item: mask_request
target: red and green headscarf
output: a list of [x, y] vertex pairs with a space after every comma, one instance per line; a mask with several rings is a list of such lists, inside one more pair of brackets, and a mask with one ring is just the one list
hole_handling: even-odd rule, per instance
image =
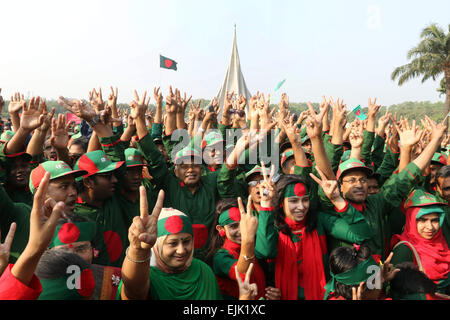
[[233, 223], [238, 222], [241, 220], [241, 214], [239, 208], [235, 207], [231, 207], [220, 214], [218, 221], [219, 225], [223, 227], [227, 225], [229, 225]]
[[75, 242], [88, 241], [92, 241], [95, 235], [96, 229], [96, 223], [89, 221], [84, 222], [75, 222], [77, 223], [68, 222], [61, 225], [57, 226], [54, 236], [51, 243], [50, 242], [49, 248], [57, 247], [57, 246], [75, 243]]
[[78, 300], [87, 299], [91, 297], [94, 291], [95, 286], [95, 282], [92, 270], [89, 268], [85, 268], [87, 269], [81, 270], [79, 277], [79, 283], [80, 285], [78, 289], [77, 288], [69, 289], [69, 284], [74, 284], [74, 280], [68, 277], [73, 277], [73, 273], [69, 273], [65, 276], [58, 278], [49, 279], [43, 278], [39, 278], [42, 286], [43, 290], [38, 299], [39, 300]]
[[309, 190], [308, 192], [307, 186], [304, 183], [300, 182], [296, 183], [290, 184], [287, 186], [286, 185], [285, 191], [283, 195], [284, 198], [288, 198], [298, 196], [298, 197], [302, 197], [308, 194]]
[[335, 292], [335, 287], [336, 281], [345, 285], [354, 286], [358, 285], [362, 282], [367, 280], [374, 273], [370, 271], [369, 267], [378, 265], [372, 256], [369, 256], [369, 258], [359, 264], [354, 268], [342, 273], [336, 274], [330, 271], [331, 280], [325, 286], [326, 293], [323, 299], [326, 300], [331, 292]]

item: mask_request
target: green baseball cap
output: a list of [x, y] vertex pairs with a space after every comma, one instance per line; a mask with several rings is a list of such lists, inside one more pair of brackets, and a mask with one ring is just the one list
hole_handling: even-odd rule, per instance
[[70, 137], [73, 139], [74, 140], [81, 138], [82, 136], [81, 132], [78, 132], [74, 134]]
[[146, 163], [144, 161], [144, 157], [142, 153], [142, 152], [135, 148], [128, 148], [124, 151], [125, 157], [125, 162], [127, 167], [144, 166], [146, 166]]
[[83, 179], [95, 174], [109, 172], [120, 168], [126, 162], [124, 161], [114, 162], [110, 160], [106, 154], [101, 150], [97, 150], [95, 151], [89, 152], [82, 155], [77, 161], [75, 165], [75, 169], [80, 170], [85, 170], [88, 174], [83, 175]]
[[309, 136], [307, 134], [305, 135], [301, 138], [301, 141], [302, 145], [309, 140], [310, 140]]
[[336, 177], [339, 181], [340, 178], [344, 173], [354, 169], [358, 169], [362, 171], [366, 172], [367, 176], [370, 176], [373, 172], [373, 170], [368, 167], [361, 161], [355, 158], [349, 158], [349, 159], [341, 163], [339, 166]]
[[182, 160], [188, 158], [195, 158], [194, 161], [199, 164], [203, 163], [202, 162], [202, 158], [199, 152], [195, 149], [190, 146], [186, 146], [186, 147], [177, 152], [176, 154], [174, 163], [177, 164], [181, 164]]
[[[245, 174], [245, 181], [246, 179], [247, 183], [251, 176], [256, 175], [263, 175], [263, 168], [261, 166], [257, 165], [256, 165], [249, 171]], [[266, 174], [269, 175], [267, 168], [266, 169]]]
[[284, 164], [289, 158], [294, 157], [294, 153], [292, 149], [288, 149], [288, 150], [282, 153], [281, 158], [281, 162], [280, 160], [282, 167]]
[[404, 204], [404, 208], [407, 209], [411, 207], [421, 207], [435, 205], [439, 205], [446, 206], [446, 204], [440, 201], [432, 194], [427, 192], [423, 189], [421, 188], [417, 188], [412, 191], [408, 196]]
[[431, 161], [431, 163], [439, 164], [444, 165], [446, 165], [446, 158], [444, 154], [436, 152], [436, 154], [435, 152]]
[[223, 143], [223, 141], [224, 141], [222, 136], [219, 132], [215, 131], [212, 131], [205, 135], [205, 136], [203, 140], [202, 141], [202, 149], [203, 149], [207, 146], [211, 146], [216, 144], [219, 143]]
[[9, 141], [14, 136], [14, 132], [10, 130], [7, 130], [3, 132], [0, 136], [0, 142], [4, 142], [5, 143]]
[[80, 177], [88, 172], [84, 170], [73, 170], [69, 165], [62, 161], [46, 161], [39, 164], [39, 166], [32, 170], [30, 175], [29, 184], [30, 191], [34, 194], [35, 189], [39, 186], [46, 172], [50, 172], [50, 180], [69, 175], [74, 175], [75, 178]]

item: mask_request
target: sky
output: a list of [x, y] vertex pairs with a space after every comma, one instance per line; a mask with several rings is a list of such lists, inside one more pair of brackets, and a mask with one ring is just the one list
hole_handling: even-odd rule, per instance
[[[210, 99], [218, 93], [224, 79], [231, 53], [234, 23], [237, 29], [237, 43], [243, 75], [251, 93], [272, 91], [280, 80], [287, 79], [280, 91], [286, 92], [292, 102], [320, 101], [323, 95], [343, 98], [347, 106], [367, 106], [368, 97], [377, 97], [377, 102], [383, 105], [390, 105], [407, 101], [445, 101], [436, 91], [440, 80], [421, 83], [420, 79], [414, 79], [400, 87], [389, 77], [395, 67], [408, 63], [407, 51], [419, 43], [421, 31], [431, 23], [437, 23], [448, 33], [450, 5], [448, 0], [408, 0], [385, 1], [345, 0], [341, 1], [235, 0], [178, 0], [152, 1], [136, 0], [124, 1], [112, 0], [104, 1], [0, 0], [0, 40], [0, 86], [4, 99], [8, 100], [13, 92], [19, 91], [28, 96], [34, 95], [54, 99], [61, 95], [68, 97], [87, 99], [90, 89], [102, 87], [105, 99], [110, 86], [119, 87], [119, 103], [130, 103], [134, 88], [140, 93], [147, 89], [153, 103], [153, 88], [159, 85], [166, 96], [169, 84], [196, 98]], [[159, 53], [178, 62], [178, 71], [159, 68]]]

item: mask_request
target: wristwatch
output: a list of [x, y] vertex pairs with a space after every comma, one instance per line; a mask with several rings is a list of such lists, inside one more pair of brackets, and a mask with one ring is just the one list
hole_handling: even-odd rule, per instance
[[92, 120], [86, 122], [93, 128], [99, 121], [100, 123], [100, 116], [101, 115], [97, 114], [92, 118]]

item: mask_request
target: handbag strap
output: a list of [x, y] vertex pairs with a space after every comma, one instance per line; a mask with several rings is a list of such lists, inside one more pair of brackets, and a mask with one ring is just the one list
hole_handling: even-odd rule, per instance
[[392, 250], [393, 250], [398, 246], [402, 244], [404, 244], [408, 246], [410, 248], [414, 255], [415, 259], [420, 271], [424, 272], [425, 273], [420, 257], [417, 251], [411, 243], [407, 241], [400, 241], [394, 246]]

